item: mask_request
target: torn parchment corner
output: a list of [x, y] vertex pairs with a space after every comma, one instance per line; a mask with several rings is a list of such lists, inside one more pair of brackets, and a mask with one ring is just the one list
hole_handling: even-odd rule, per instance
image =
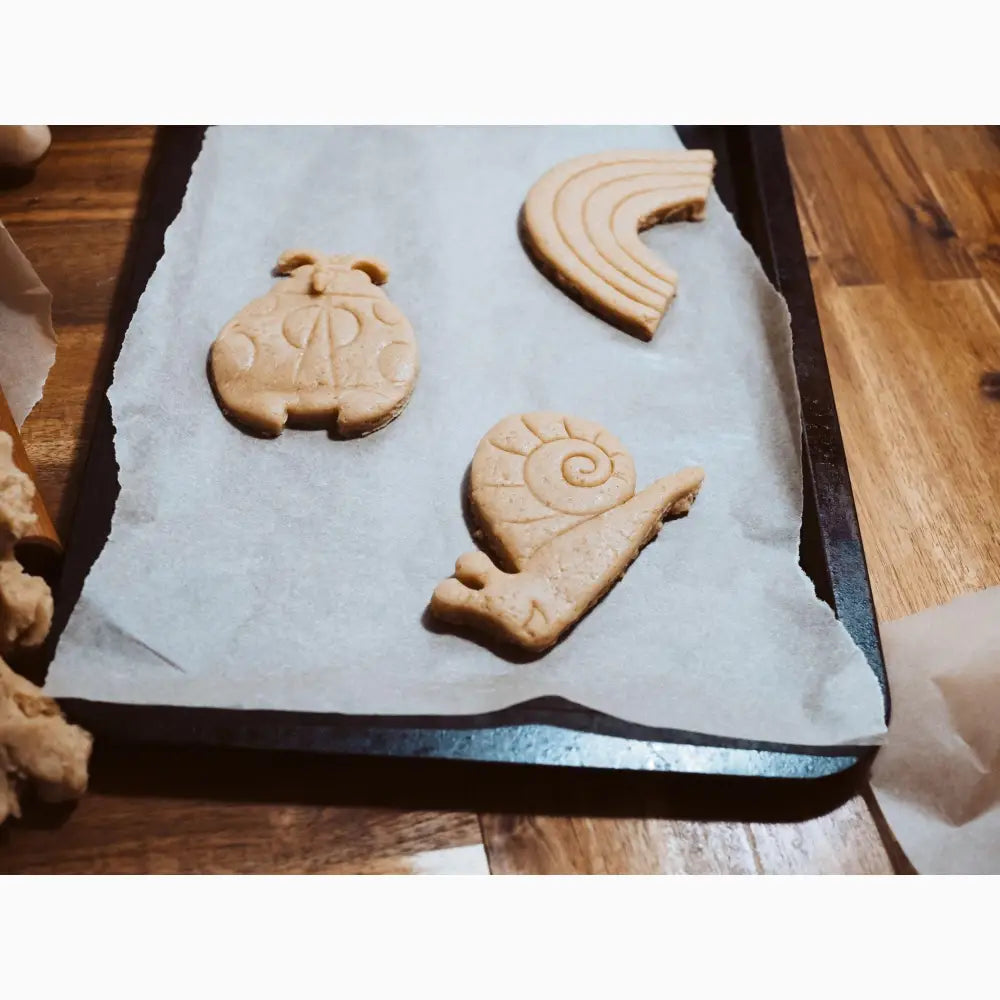
[[4, 226], [0, 222], [0, 385], [16, 424], [20, 426], [41, 397], [48, 373], [55, 359], [56, 341], [51, 315], [52, 296]]
[[1000, 586], [961, 596], [951, 602], [881, 626], [881, 633], [892, 692], [893, 714], [887, 741], [873, 764], [871, 785], [893, 833], [914, 867], [923, 874], [1000, 874], [1000, 731], [995, 723], [1000, 707]]

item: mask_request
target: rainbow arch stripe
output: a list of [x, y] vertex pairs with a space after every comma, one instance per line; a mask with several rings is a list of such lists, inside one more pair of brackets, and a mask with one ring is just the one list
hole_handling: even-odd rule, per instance
[[651, 339], [676, 292], [677, 274], [643, 244], [637, 233], [660, 222], [702, 219], [714, 172], [715, 156], [708, 150], [660, 151], [609, 151], [580, 157], [556, 165], [535, 183], [525, 199], [521, 220], [522, 239], [541, 270], [583, 305], [615, 325], [646, 340]]

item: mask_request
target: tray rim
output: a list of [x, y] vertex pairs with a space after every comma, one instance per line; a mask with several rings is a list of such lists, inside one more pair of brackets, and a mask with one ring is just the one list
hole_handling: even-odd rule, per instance
[[[735, 740], [636, 726], [558, 699], [543, 699], [480, 716], [350, 716], [338, 714], [115, 703], [65, 697], [59, 701], [67, 715], [107, 743], [300, 751], [324, 754], [473, 761], [485, 764], [633, 770], [737, 777], [742, 780], [796, 779], [807, 781], [866, 767], [878, 746], [818, 747]], [[886, 677], [868, 573], [780, 126], [677, 127], [680, 133], [709, 129], [729, 150], [716, 185], [727, 184], [731, 211], [791, 313], [796, 376], [800, 394], [811, 402], [802, 408], [803, 520], [808, 506], [815, 516], [825, 578], [810, 577], [865, 654], [883, 692], [887, 722], [890, 710]], [[168, 126], [158, 128], [104, 346], [112, 362], [116, 359], [139, 298], [163, 251], [164, 232], [177, 214], [204, 135], [204, 126]], [[45, 653], [47, 666], [89, 569], [105, 544], [118, 488], [110, 408], [106, 393], [113, 375], [113, 362], [99, 368], [102, 391], [57, 594], [56, 616]], [[734, 156], [750, 167], [734, 178], [727, 173]], [[102, 484], [110, 471], [114, 485], [102, 495]]]

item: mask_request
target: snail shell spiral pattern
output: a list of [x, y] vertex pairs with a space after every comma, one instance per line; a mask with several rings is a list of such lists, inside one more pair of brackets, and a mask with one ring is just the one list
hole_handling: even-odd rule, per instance
[[467, 553], [457, 560], [453, 577], [437, 585], [429, 609], [441, 620], [486, 631], [496, 637], [537, 653], [546, 650], [616, 583], [644, 545], [657, 534], [666, 515], [686, 513], [702, 485], [703, 471], [695, 466], [659, 480], [636, 495], [634, 463], [618, 438], [594, 422], [558, 413], [540, 412], [506, 417], [481, 440], [472, 462], [469, 481], [470, 504], [479, 532], [498, 563], [482, 552]]
[[470, 473], [470, 498], [474, 514], [501, 560], [518, 569], [541, 545], [570, 528], [633, 497], [636, 482], [634, 464], [619, 439], [591, 421], [553, 413], [536, 413], [508, 417], [496, 425], [482, 440], [474, 456]]

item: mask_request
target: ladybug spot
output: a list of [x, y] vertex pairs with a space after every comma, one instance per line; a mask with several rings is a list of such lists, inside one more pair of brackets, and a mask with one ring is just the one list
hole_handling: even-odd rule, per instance
[[255, 346], [252, 340], [243, 332], [232, 327], [224, 337], [219, 340], [213, 349], [212, 358], [214, 376], [218, 381], [226, 380], [250, 369], [253, 364], [255, 356]]
[[388, 325], [394, 325], [403, 321], [403, 316], [400, 310], [389, 301], [376, 301], [373, 305], [373, 311], [376, 317], [382, 322]]
[[360, 331], [360, 322], [352, 311], [342, 308], [335, 308], [330, 311], [328, 316], [330, 333], [332, 342], [336, 347], [341, 347], [351, 343], [358, 335]]
[[378, 359], [378, 366], [381, 373], [388, 381], [395, 383], [402, 383], [407, 382], [413, 377], [413, 356], [409, 345], [397, 343], [390, 343], [381, 352]]

